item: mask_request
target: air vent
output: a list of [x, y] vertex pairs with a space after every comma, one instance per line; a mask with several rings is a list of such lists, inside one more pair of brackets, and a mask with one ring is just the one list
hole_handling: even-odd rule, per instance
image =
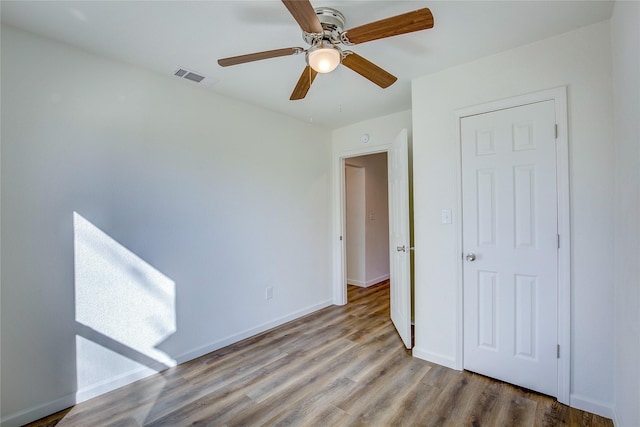
[[186, 79], [191, 80], [198, 83], [202, 81], [204, 78], [205, 77], [200, 75], [190, 72], [183, 77]]
[[182, 68], [180, 68], [174, 72], [174, 75], [178, 77], [190, 80], [197, 83], [201, 83], [204, 79], [205, 81], [205, 76], [199, 74]]

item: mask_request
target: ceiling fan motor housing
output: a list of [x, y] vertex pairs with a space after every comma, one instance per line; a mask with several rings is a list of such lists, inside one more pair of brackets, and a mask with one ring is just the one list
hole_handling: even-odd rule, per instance
[[315, 10], [324, 32], [321, 34], [303, 32], [303, 38], [306, 43], [312, 46], [316, 45], [322, 42], [329, 43], [336, 45], [342, 42], [340, 36], [344, 29], [346, 20], [342, 13], [335, 9], [327, 7], [317, 7]]

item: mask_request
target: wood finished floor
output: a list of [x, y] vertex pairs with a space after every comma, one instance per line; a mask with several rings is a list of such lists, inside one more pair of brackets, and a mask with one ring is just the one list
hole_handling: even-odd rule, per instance
[[455, 371], [414, 358], [404, 348], [389, 319], [389, 284], [386, 282], [369, 288], [348, 287], [348, 305], [330, 307], [91, 400], [31, 424], [30, 426], [181, 426], [191, 425], [224, 426], [340, 426], [363, 425], [394, 426], [614, 426], [610, 420], [560, 404], [553, 399], [472, 373]]

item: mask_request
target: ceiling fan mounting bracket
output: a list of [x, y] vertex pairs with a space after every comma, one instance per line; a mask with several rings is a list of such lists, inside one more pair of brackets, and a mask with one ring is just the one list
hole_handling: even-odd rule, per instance
[[310, 33], [303, 31], [303, 38], [306, 43], [312, 46], [319, 44], [321, 42], [329, 43], [336, 45], [342, 42], [341, 35], [344, 29], [346, 21], [344, 15], [337, 10], [329, 7], [319, 7], [314, 9], [323, 29], [323, 33]]
[[340, 42], [344, 44], [345, 45], [350, 46], [355, 45], [349, 39], [346, 31], [341, 33], [340, 34]]

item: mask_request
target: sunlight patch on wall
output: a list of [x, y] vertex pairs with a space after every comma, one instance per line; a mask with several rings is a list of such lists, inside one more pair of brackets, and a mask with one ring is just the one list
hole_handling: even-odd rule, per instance
[[107, 387], [110, 382], [116, 387], [139, 378], [175, 365], [177, 361], [157, 347], [176, 331], [175, 296], [175, 283], [136, 255], [121, 245], [78, 213], [74, 212], [75, 286], [76, 354], [78, 388], [79, 394], [95, 388]]

